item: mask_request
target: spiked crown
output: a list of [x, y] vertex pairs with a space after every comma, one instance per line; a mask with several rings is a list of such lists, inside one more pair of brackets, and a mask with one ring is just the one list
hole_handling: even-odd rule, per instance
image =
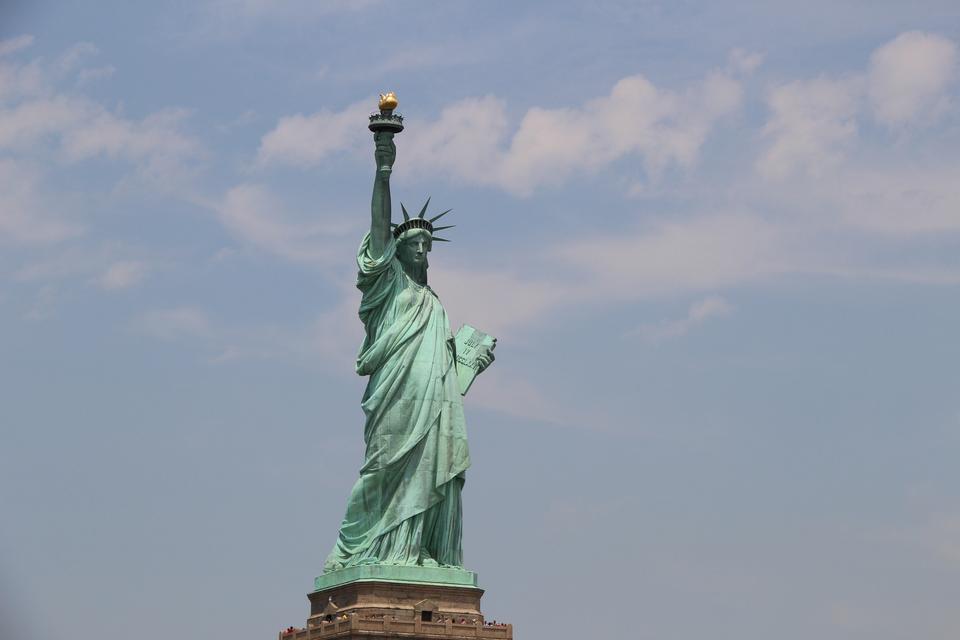
[[391, 223], [393, 230], [393, 237], [397, 240], [404, 232], [415, 229], [421, 229], [426, 230], [434, 241], [449, 242], [449, 240], [434, 236], [434, 232], [454, 227], [456, 225], [439, 226], [435, 227], [433, 223], [451, 211], [451, 208], [433, 217], [428, 219], [425, 216], [430, 200], [429, 196], [426, 202], [416, 217], [411, 217], [401, 202], [401, 207], [404, 218], [404, 221], [400, 223]]

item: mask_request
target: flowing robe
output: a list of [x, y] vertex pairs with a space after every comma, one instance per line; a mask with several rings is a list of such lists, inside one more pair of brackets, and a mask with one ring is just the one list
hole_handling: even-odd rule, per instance
[[357, 359], [356, 373], [370, 377], [361, 405], [366, 417], [364, 436], [366, 449], [364, 465], [352, 490], [336, 544], [325, 565], [325, 572], [359, 564], [389, 564], [462, 566], [462, 517], [460, 496], [469, 459], [462, 402], [455, 366], [453, 337], [445, 310], [430, 287], [417, 285], [404, 271], [396, 257], [396, 243], [392, 239], [378, 260], [369, 254], [370, 234], [365, 235], [358, 253], [358, 287], [362, 292], [359, 314], [367, 333]]

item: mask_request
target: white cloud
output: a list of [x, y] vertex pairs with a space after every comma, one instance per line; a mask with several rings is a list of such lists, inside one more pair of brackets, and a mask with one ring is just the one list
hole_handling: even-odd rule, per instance
[[[658, 88], [641, 75], [621, 79], [607, 95], [587, 101], [582, 107], [550, 108], [535, 107], [528, 110], [510, 139], [504, 102], [492, 96], [465, 99], [445, 107], [434, 122], [409, 121], [418, 133], [404, 142], [397, 171], [430, 175], [445, 174], [462, 181], [496, 186], [524, 196], [541, 186], [561, 183], [577, 173], [593, 173], [628, 155], [640, 155], [648, 172], [655, 176], [671, 165], [687, 169], [695, 164], [700, 149], [716, 120], [738, 109], [741, 99], [741, 83], [725, 73], [713, 72], [700, 83], [681, 93]], [[298, 115], [282, 118], [275, 129], [263, 137], [259, 154], [260, 162], [306, 166], [321, 162], [334, 153], [370, 145], [369, 135], [362, 126], [373, 100], [357, 103], [340, 112], [323, 111], [311, 116]]]
[[328, 216], [310, 223], [299, 222], [287, 213], [282, 202], [263, 186], [243, 184], [230, 189], [222, 201], [215, 206], [222, 223], [234, 236], [249, 244], [292, 261], [301, 262], [326, 263], [343, 253], [340, 249], [346, 241], [352, 246], [358, 242], [357, 235], [347, 236], [357, 231], [351, 217]]
[[[443, 302], [455, 326], [466, 322], [500, 337], [516, 336], [558, 310], [586, 304], [610, 305], [628, 303], [681, 292], [700, 292], [769, 280], [787, 273], [812, 272], [823, 267], [817, 258], [805, 255], [789, 240], [790, 233], [755, 216], [744, 214], [701, 215], [684, 221], [664, 221], [642, 228], [609, 235], [594, 235], [571, 240], [537, 257], [537, 266], [518, 264], [515, 268], [437, 267], [431, 270], [430, 283]], [[710, 297], [690, 312], [695, 323], [723, 310], [716, 298]]]
[[58, 65], [63, 72], [70, 71], [77, 67], [84, 58], [91, 57], [96, 55], [100, 52], [97, 47], [91, 43], [87, 42], [80, 42], [75, 44], [65, 51], [60, 57], [58, 61]]
[[728, 68], [732, 73], [751, 74], [762, 64], [765, 57], [763, 53], [747, 51], [739, 48], [734, 48], [728, 56]]
[[687, 220], [658, 222], [646, 228], [573, 240], [552, 251], [563, 268], [582, 275], [581, 295], [600, 297], [610, 300], [631, 301], [665, 293], [708, 290], [767, 279], [795, 271], [798, 265], [785, 235], [787, 231], [757, 216], [748, 214], [699, 215]]
[[767, 99], [771, 114], [763, 130], [764, 135], [771, 140], [770, 146], [758, 161], [757, 167], [761, 175], [770, 178], [783, 178], [796, 172], [819, 176], [833, 169], [843, 157], [845, 149], [853, 143], [857, 134], [857, 118], [862, 82], [858, 77], [839, 79], [823, 77], [817, 79], [796, 81], [774, 88], [769, 94]]
[[39, 172], [20, 165], [13, 160], [0, 158], [0, 243], [5, 240], [16, 244], [31, 245], [53, 244], [80, 233], [81, 229], [78, 225], [65, 219], [60, 215], [48, 213], [53, 206], [44, 195]]
[[21, 64], [9, 63], [0, 58], [0, 108], [4, 104], [24, 97], [46, 95], [51, 91], [47, 77], [40, 60], [35, 60], [27, 64]]
[[916, 31], [901, 34], [893, 40], [875, 51], [871, 57], [868, 79], [868, 91], [876, 119], [886, 125], [897, 126], [935, 117], [946, 108], [948, 86], [955, 75], [957, 47], [951, 40], [938, 35]]
[[[516, 338], [554, 314], [583, 305], [611, 306], [685, 293], [701, 294], [752, 284], [770, 283], [789, 275], [810, 275], [942, 285], [960, 283], [960, 270], [915, 263], [896, 265], [880, 261], [858, 244], [835, 245], [824, 241], [837, 227], [810, 221], [771, 221], [752, 213], [699, 214], [682, 220], [663, 219], [640, 228], [613, 233], [579, 237], [532, 257], [535, 263], [495, 268], [472, 264], [468, 267], [434, 265], [429, 280], [446, 307], [454, 327], [466, 322], [503, 338]], [[692, 305], [685, 317], [639, 328], [635, 333], [652, 342], [683, 334], [704, 321], [733, 311], [724, 298], [712, 293]], [[952, 220], [960, 225], [955, 213]]]
[[330, 371], [337, 374], [353, 371], [355, 367], [356, 357], [364, 335], [363, 327], [358, 317], [360, 294], [353, 285], [352, 279], [342, 281], [341, 298], [335, 306], [319, 314], [313, 322], [299, 335], [295, 334], [293, 340], [287, 343], [289, 352], [313, 359]]
[[520, 270], [496, 269], [487, 269], [475, 266], [465, 268], [461, 267], [431, 269], [430, 278], [431, 287], [436, 291], [448, 312], [454, 325], [470, 324], [499, 337], [509, 335], [517, 329], [529, 326], [551, 309], [574, 302], [574, 288], [556, 280], [531, 277]]
[[140, 121], [124, 119], [95, 106], [84, 120], [63, 133], [62, 150], [67, 160], [75, 162], [100, 155], [138, 162], [157, 163], [180, 160], [201, 154], [199, 144], [179, 131], [179, 124], [190, 114], [182, 109], [164, 109], [149, 115]]
[[261, 164], [282, 164], [306, 167], [315, 165], [335, 153], [356, 149], [365, 142], [371, 145], [369, 132], [364, 125], [376, 102], [371, 98], [352, 105], [339, 112], [324, 110], [309, 116], [299, 114], [281, 118], [276, 127], [262, 138], [257, 158]]
[[28, 47], [32, 45], [34, 39], [33, 35], [25, 34], [16, 37], [0, 41], [0, 56], [8, 55], [15, 52]]
[[645, 324], [630, 332], [630, 335], [637, 335], [646, 341], [652, 343], [657, 343], [684, 335], [708, 319], [728, 315], [733, 311], [733, 306], [720, 296], [712, 295], [692, 304], [683, 318], [662, 321], [658, 323]]
[[107, 290], [120, 290], [130, 288], [140, 283], [146, 273], [146, 268], [143, 263], [136, 261], [120, 261], [112, 264], [103, 272], [97, 280], [97, 283], [103, 288]]
[[133, 320], [131, 328], [138, 333], [166, 341], [187, 342], [198, 345], [209, 354], [205, 361], [211, 364], [223, 364], [252, 359], [280, 359], [305, 363], [339, 375], [351, 371], [355, 364], [356, 354], [363, 337], [363, 328], [357, 317], [359, 294], [346, 279], [336, 303], [307, 323], [296, 326], [278, 326], [274, 325], [246, 326], [218, 322], [201, 309], [188, 306], [155, 310], [142, 314]]
[[412, 173], [428, 174], [437, 171], [467, 181], [483, 184], [494, 185], [499, 182], [499, 169], [504, 159], [501, 147], [507, 135], [508, 126], [505, 103], [492, 95], [458, 101], [443, 108], [438, 119], [432, 122], [410, 119], [412, 128], [416, 130], [416, 135], [404, 140], [398, 152], [397, 174]]
[[178, 307], [176, 308], [155, 310], [144, 313], [134, 321], [133, 328], [139, 332], [157, 338], [169, 341], [186, 338], [204, 337], [210, 334], [210, 324], [208, 316], [203, 310], [192, 307]]
[[86, 101], [60, 96], [26, 101], [12, 108], [0, 111], [0, 149], [19, 151], [26, 151], [43, 142], [46, 138], [60, 135], [82, 125], [85, 120], [94, 117], [95, 107]]
[[223, 364], [241, 360], [260, 359], [278, 359], [305, 362], [337, 375], [343, 375], [352, 371], [355, 365], [357, 351], [363, 337], [363, 328], [357, 317], [359, 294], [344, 287], [343, 295], [333, 307], [319, 314], [311, 321], [301, 326], [288, 327], [268, 326], [245, 327], [227, 326], [219, 327], [207, 336], [208, 347], [217, 354], [208, 361], [215, 364]]
[[950, 40], [938, 35], [914, 31], [903, 33], [873, 52], [867, 72], [840, 77], [823, 76], [815, 79], [792, 81], [769, 90], [767, 101], [771, 113], [763, 132], [771, 142], [757, 162], [757, 168], [764, 177], [782, 179], [792, 174], [801, 173], [819, 177], [835, 171], [857, 139], [859, 124], [869, 100], [875, 118], [887, 126], [898, 126], [928, 122], [945, 111], [949, 103], [948, 88], [956, 73], [957, 46]]
[[530, 108], [504, 150], [499, 143], [507, 134], [503, 103], [492, 98], [473, 101], [466, 100], [445, 109], [436, 123], [420, 128], [425, 130], [412, 144], [411, 171], [430, 174], [447, 173], [460, 180], [494, 184], [518, 195], [530, 195], [537, 187], [560, 184], [578, 174], [594, 173], [627, 156], [637, 155], [642, 158], [648, 173], [655, 176], [671, 165], [689, 169], [696, 163], [699, 151], [715, 121], [738, 108], [741, 98], [741, 85], [725, 73], [712, 73], [701, 83], [684, 92], [659, 89], [643, 76], [632, 76], [620, 79], [608, 95], [587, 101], [581, 108]]
[[[912, 165], [908, 159], [890, 158], [887, 166], [873, 166], [859, 158], [859, 122], [867, 113], [867, 74], [854, 73], [840, 77], [825, 76], [780, 84], [766, 94], [771, 113], [763, 130], [767, 146], [751, 173], [721, 193], [709, 187], [707, 191], [725, 204], [699, 205], [700, 213], [671, 218], [643, 213], [646, 224], [600, 234], [579, 236], [539, 255], [535, 265], [447, 267], [432, 270], [431, 282], [452, 314], [501, 336], [525, 330], [552, 311], [583, 303], [617, 304], [679, 293], [699, 295], [794, 274], [812, 274], [931, 283], [957, 282], [957, 270], [924, 263], [892, 264], [875, 255], [854, 235], [864, 231], [902, 234], [960, 229], [960, 195], [954, 162], [942, 162], [934, 169]], [[603, 170], [627, 157], [639, 157], [652, 177], [670, 167], [692, 168], [700, 161], [701, 149], [719, 119], [738, 110], [743, 92], [736, 74], [752, 72], [763, 61], [760, 54], [733, 51], [725, 73], [714, 72], [685, 91], [662, 89], [640, 75], [621, 79], [608, 94], [573, 107], [530, 108], [513, 130], [505, 103], [492, 95], [449, 103], [433, 121], [407, 120], [416, 135], [401, 139], [397, 170], [419, 176], [445, 175], [457, 181], [498, 187], [520, 195], [586, 173]], [[273, 162], [318, 163], [354, 144], [339, 134], [313, 145], [325, 121], [362, 132], [356, 144], [370, 147], [369, 134], [356, 124], [358, 116], [329, 113], [286, 119], [262, 140], [261, 157]], [[686, 331], [706, 318], [730, 311], [710, 296], [681, 319], [640, 330], [655, 340]], [[289, 230], [269, 228], [245, 235], [260, 237], [257, 243], [291, 259], [304, 259]], [[631, 189], [642, 192], [655, 188], [633, 181]], [[362, 102], [350, 108], [367, 115]], [[842, 235], [842, 249], [832, 242]], [[694, 198], [680, 188], [681, 198]]]
[[[71, 67], [83, 56], [96, 50], [92, 45], [81, 43], [63, 55], [59, 66], [45, 67], [40, 59], [23, 65], [0, 64], [0, 99], [6, 99], [7, 106], [0, 106], [0, 150], [12, 151], [23, 157], [35, 156], [52, 149], [62, 161], [73, 163], [101, 155], [135, 163], [141, 175], [155, 179], [156, 184], [172, 183], [177, 178], [190, 173], [189, 163], [202, 157], [203, 151], [198, 142], [182, 132], [182, 124], [189, 113], [181, 109], [163, 109], [138, 120], [126, 118], [81, 95], [54, 89], [62, 74], [62, 66]], [[108, 68], [97, 70], [82, 70], [79, 78], [106, 75]]]
[[[955, 153], [917, 156], [907, 137], [900, 136], [897, 154], [883, 153], [891, 141], [861, 140], [857, 130], [870, 111], [882, 123], [896, 128], [925, 122], [944, 111], [948, 102], [947, 88], [955, 72], [956, 46], [944, 37], [918, 32], [906, 32], [874, 51], [867, 73], [795, 81], [773, 88], [767, 96], [771, 113], [763, 131], [770, 144], [755, 165], [761, 177], [777, 179], [764, 196], [766, 204], [804, 212], [806, 217], [818, 223], [840, 225], [849, 229], [899, 235], [960, 230], [960, 187], [956, 178], [960, 169]], [[938, 269], [868, 268], [861, 265], [850, 272], [930, 274], [936, 280]]]
[[960, 165], [955, 161], [939, 162], [933, 167], [910, 163], [906, 166], [882, 167], [850, 167], [822, 186], [821, 196], [826, 198], [839, 213], [844, 223], [861, 229], [899, 235], [908, 234], [960, 231]]
[[63, 212], [55, 212], [54, 200], [65, 201], [62, 195], [47, 183], [43, 174], [32, 167], [45, 159], [45, 150], [50, 149], [66, 163], [76, 163], [101, 154], [135, 164], [137, 175], [164, 189], [176, 188], [191, 171], [189, 164], [202, 152], [197, 144], [178, 130], [177, 124], [182, 117], [181, 112], [159, 112], [138, 122], [122, 119], [83, 99], [55, 96], [28, 100], [10, 109], [0, 109], [0, 151], [7, 151], [12, 157], [0, 161], [0, 236], [24, 244], [41, 244], [59, 241], [79, 233], [80, 223], [66, 220]]

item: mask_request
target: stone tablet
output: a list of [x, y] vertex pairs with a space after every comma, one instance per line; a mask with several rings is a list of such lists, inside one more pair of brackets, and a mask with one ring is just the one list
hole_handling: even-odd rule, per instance
[[478, 357], [487, 351], [491, 351], [495, 348], [497, 339], [468, 325], [463, 325], [458, 331], [455, 338], [456, 350], [456, 365], [462, 396], [466, 394], [477, 375], [480, 367]]

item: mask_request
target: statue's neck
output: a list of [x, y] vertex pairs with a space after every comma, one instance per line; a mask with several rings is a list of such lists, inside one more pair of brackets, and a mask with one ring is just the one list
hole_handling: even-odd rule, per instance
[[427, 274], [428, 264], [407, 264], [401, 263], [406, 274], [417, 284], [423, 286], [427, 286]]

